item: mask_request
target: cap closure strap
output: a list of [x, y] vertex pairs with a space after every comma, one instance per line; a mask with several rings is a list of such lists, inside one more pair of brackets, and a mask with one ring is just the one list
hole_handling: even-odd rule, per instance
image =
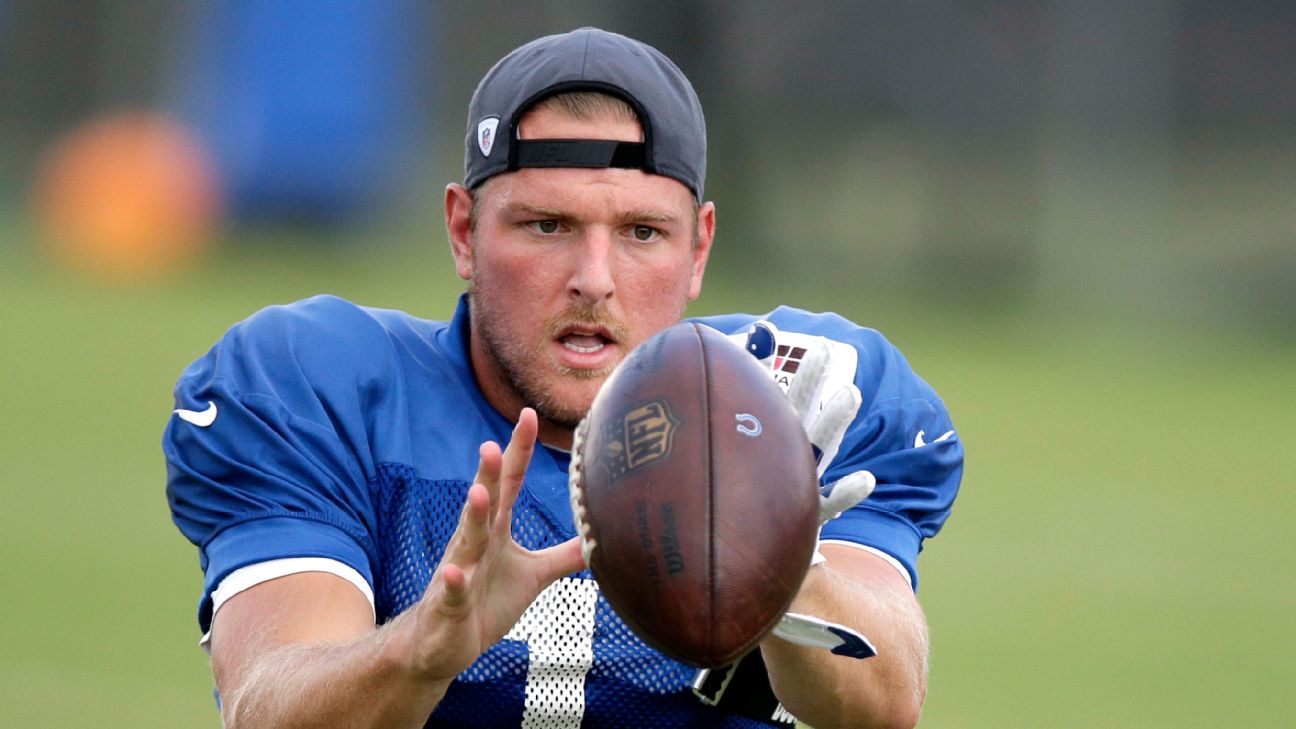
[[516, 157], [512, 169], [532, 167], [632, 168], [646, 169], [646, 147], [645, 143], [609, 140], [565, 139], [540, 139], [536, 140], [514, 140]]

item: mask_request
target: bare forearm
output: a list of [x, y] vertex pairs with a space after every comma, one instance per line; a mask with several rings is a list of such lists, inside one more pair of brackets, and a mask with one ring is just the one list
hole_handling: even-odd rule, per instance
[[799, 646], [771, 636], [762, 645], [773, 688], [785, 708], [805, 722], [819, 729], [839, 727], [912, 727], [917, 721], [925, 693], [927, 664], [927, 633], [925, 619], [908, 586], [893, 580], [865, 585], [826, 566], [815, 567], [792, 609], [853, 627], [868, 636], [878, 649], [878, 656], [862, 660], [833, 655], [821, 649]]
[[450, 682], [420, 677], [406, 658], [405, 621], [397, 620], [381, 629], [343, 643], [292, 644], [269, 650], [252, 662], [234, 686], [222, 689], [222, 711], [226, 727], [232, 729], [344, 727], [397, 729], [422, 727], [444, 694]]
[[523, 483], [538, 429], [535, 411], [524, 408], [506, 451], [494, 443], [482, 444], [479, 469], [469, 490], [459, 524], [447, 543], [445, 553], [420, 601], [376, 631], [372, 607], [353, 583], [329, 573], [303, 572], [265, 581], [232, 596], [214, 616], [211, 630], [213, 671], [224, 701], [225, 726], [239, 729], [329, 727], [401, 729], [421, 727], [445, 695], [451, 681], [503, 637], [542, 590], [557, 579], [584, 566], [577, 538], [536, 551], [525, 550], [511, 538], [512, 508]]

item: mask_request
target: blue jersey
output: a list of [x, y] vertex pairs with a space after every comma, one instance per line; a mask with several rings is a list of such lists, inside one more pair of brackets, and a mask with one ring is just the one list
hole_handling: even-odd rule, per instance
[[[225, 577], [243, 567], [283, 558], [322, 557], [350, 566], [372, 587], [377, 622], [388, 621], [420, 599], [456, 525], [484, 440], [508, 443], [513, 425], [485, 401], [468, 362], [468, 307], [462, 299], [451, 322], [437, 322], [321, 296], [287, 306], [267, 308], [234, 327], [209, 352], [184, 371], [175, 389], [176, 407], [192, 413], [170, 419], [162, 442], [168, 465], [167, 495], [175, 524], [198, 548], [205, 579], [199, 610], [200, 628], [210, 629], [213, 592]], [[724, 727], [783, 726], [779, 721], [748, 718], [698, 701], [689, 687], [697, 671], [664, 656], [641, 642], [611, 610], [588, 571], [555, 582], [526, 612], [510, 633], [458, 677], [428, 722], [428, 727], [586, 726]], [[962, 448], [942, 403], [883, 336], [838, 317], [781, 308], [764, 316], [730, 315], [695, 320], [741, 339], [754, 320], [767, 319], [781, 332], [772, 366], [782, 385], [795, 375], [800, 337], [824, 336], [839, 349], [832, 376], [855, 382], [864, 400], [844, 438], [824, 452], [823, 483], [860, 469], [872, 470], [879, 483], [871, 498], [824, 527], [822, 538], [866, 546], [892, 558], [917, 583], [916, 560], [923, 541], [940, 530], [956, 494], [962, 466]], [[530, 550], [558, 544], [575, 535], [567, 490], [568, 453], [542, 446], [536, 452], [514, 511], [513, 536]]]

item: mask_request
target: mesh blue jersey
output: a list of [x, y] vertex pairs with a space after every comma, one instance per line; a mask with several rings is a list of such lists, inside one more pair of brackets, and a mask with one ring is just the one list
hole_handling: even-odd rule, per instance
[[[378, 623], [386, 622], [419, 600], [457, 523], [483, 440], [507, 443], [513, 425], [485, 402], [469, 367], [467, 302], [462, 299], [451, 322], [425, 321], [400, 312], [359, 307], [335, 297], [317, 297], [287, 306], [267, 308], [232, 328], [210, 351], [184, 371], [175, 389], [176, 408], [216, 415], [212, 420], [172, 417], [164, 434], [169, 502], [175, 524], [198, 548], [205, 579], [198, 620], [204, 632], [210, 628], [213, 589], [238, 568], [277, 559], [320, 556], [349, 565], [372, 586]], [[587, 570], [556, 582], [528, 609], [514, 629], [459, 676], [428, 722], [428, 727], [586, 726], [737, 727], [785, 725], [752, 719], [703, 704], [689, 690], [696, 671], [647, 647], [613, 614]], [[837, 317], [781, 308], [765, 316], [781, 332], [773, 370], [784, 382], [795, 374], [801, 336], [828, 336], [846, 356], [834, 360], [839, 376], [855, 380], [864, 403], [841, 444], [825, 453], [825, 484], [862, 467], [876, 474], [879, 486], [868, 500], [825, 527], [822, 537], [871, 547], [893, 557], [916, 581], [916, 561], [923, 539], [935, 535], [949, 512], [961, 474], [962, 448], [942, 403], [882, 336]], [[533, 549], [560, 543], [575, 535], [567, 492], [568, 453], [538, 447], [514, 512], [513, 535], [520, 545]], [[732, 315], [697, 320], [740, 339], [757, 316]]]

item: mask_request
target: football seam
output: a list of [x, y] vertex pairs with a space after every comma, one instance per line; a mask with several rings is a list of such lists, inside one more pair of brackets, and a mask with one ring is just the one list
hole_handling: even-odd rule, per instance
[[574, 431], [568, 482], [569, 497], [574, 523], [579, 539], [579, 543], [583, 559], [587, 568], [591, 566], [592, 557], [596, 542], [591, 534], [592, 528], [588, 520], [583, 487], [583, 455], [585, 436], [589, 426], [588, 415], [578, 425]]
[[702, 403], [703, 407], [702, 421], [707, 435], [707, 443], [704, 452], [706, 460], [707, 486], [706, 490], [707, 508], [707, 571], [706, 575], [707, 585], [708, 610], [707, 623], [710, 642], [708, 646], [708, 654], [714, 654], [716, 646], [716, 637], [714, 627], [716, 623], [716, 590], [715, 519], [715, 480], [713, 450], [715, 446], [714, 429], [712, 428], [711, 373], [709, 352], [706, 341], [696, 323], [693, 330], [699, 341], [701, 356], [703, 391]]

